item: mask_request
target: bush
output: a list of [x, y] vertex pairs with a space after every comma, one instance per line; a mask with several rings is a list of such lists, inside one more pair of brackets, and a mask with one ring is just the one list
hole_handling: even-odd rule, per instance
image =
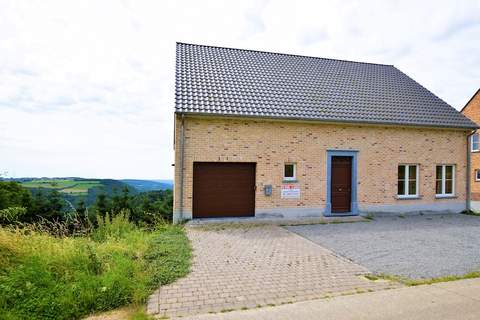
[[122, 210], [119, 214], [111, 218], [108, 213], [103, 217], [97, 216], [97, 228], [92, 232], [91, 237], [96, 241], [104, 241], [108, 239], [114, 239], [116, 240], [124, 238], [125, 236], [135, 230], [136, 226], [130, 222], [129, 217], [129, 210]]
[[21, 207], [30, 208], [32, 201], [32, 197], [29, 191], [22, 187], [19, 183], [12, 181], [0, 181], [0, 209], [5, 209], [11, 207]]
[[129, 221], [127, 215], [119, 215], [111, 219], [105, 219], [89, 236], [77, 237], [56, 237], [27, 228], [0, 228], [0, 315], [7, 319], [76, 319], [97, 311], [104, 311], [128, 304], [145, 302], [150, 293], [160, 285], [168, 283], [188, 273], [191, 251], [188, 240], [180, 226], [163, 225], [151, 231], [142, 230]]
[[26, 214], [27, 212], [26, 208], [20, 207], [8, 207], [10, 208], [1, 209], [0, 212], [0, 223], [5, 224], [12, 224], [20, 222]]

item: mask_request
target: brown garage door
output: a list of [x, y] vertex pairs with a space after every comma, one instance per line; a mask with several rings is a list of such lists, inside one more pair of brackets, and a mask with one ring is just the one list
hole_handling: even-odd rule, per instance
[[193, 218], [230, 217], [235, 217], [254, 216], [255, 204], [255, 163], [237, 163], [195, 162], [193, 170]]

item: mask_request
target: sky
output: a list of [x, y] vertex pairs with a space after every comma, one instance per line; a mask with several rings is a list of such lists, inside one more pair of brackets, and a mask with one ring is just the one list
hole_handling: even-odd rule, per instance
[[158, 1], [97, 1], [41, 1], [0, 0], [0, 173], [11, 177], [44, 176], [68, 176], [108, 178], [170, 179], [173, 175], [173, 133], [175, 46], [176, 41], [200, 44], [280, 52], [394, 65], [457, 109], [461, 109], [480, 86], [480, 1], [299, 1]]

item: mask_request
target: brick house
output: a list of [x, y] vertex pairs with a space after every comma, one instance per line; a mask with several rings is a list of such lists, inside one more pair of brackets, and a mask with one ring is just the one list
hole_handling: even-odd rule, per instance
[[477, 125], [393, 66], [295, 55], [177, 43], [176, 66], [175, 155], [174, 220], [213, 217], [277, 217], [288, 218], [359, 214], [373, 212], [405, 213], [410, 212], [460, 212], [467, 207], [468, 138]]
[[[471, 137], [470, 145], [471, 159], [471, 171], [470, 175], [471, 193], [471, 208], [476, 211], [480, 211], [480, 150], [479, 133], [475, 132]], [[476, 123], [480, 125], [480, 88], [466, 104], [461, 111], [464, 115]]]

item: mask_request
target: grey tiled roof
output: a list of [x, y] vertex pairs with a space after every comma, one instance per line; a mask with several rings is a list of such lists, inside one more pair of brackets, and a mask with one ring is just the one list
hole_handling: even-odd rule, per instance
[[466, 128], [476, 128], [476, 125], [456, 110], [393, 66], [285, 54], [177, 43], [176, 80], [176, 112], [183, 113], [313, 120], [335, 122], [375, 123]]

